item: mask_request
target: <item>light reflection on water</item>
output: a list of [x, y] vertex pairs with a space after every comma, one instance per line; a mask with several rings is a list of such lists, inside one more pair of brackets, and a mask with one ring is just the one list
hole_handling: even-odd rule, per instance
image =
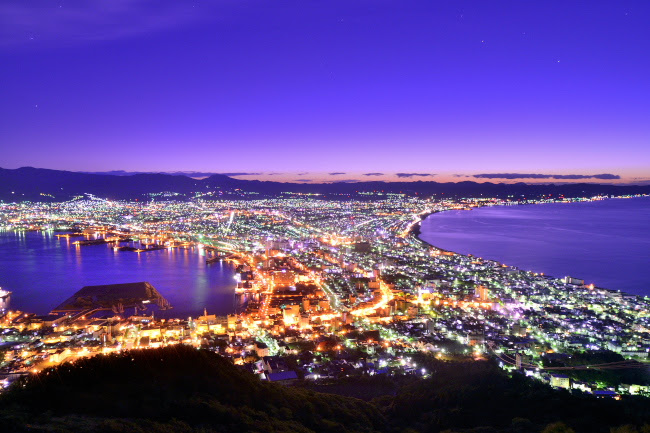
[[175, 308], [155, 314], [170, 317], [185, 317], [203, 312], [205, 307], [209, 313], [222, 315], [234, 312], [237, 306], [234, 290], [236, 285], [233, 266], [225, 263], [205, 264], [205, 257], [196, 249], [167, 249], [142, 253], [114, 250], [112, 245], [77, 246], [72, 243], [80, 238], [57, 238], [52, 232], [24, 232], [0, 231], [0, 287], [12, 292], [10, 308], [41, 314], [47, 313], [82, 287], [87, 285], [110, 284], [144, 281], [149, 281]]

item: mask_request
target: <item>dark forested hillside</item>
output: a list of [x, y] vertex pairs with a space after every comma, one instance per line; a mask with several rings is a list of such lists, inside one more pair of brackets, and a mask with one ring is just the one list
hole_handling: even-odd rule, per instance
[[[128, 352], [119, 355], [99, 356], [45, 371], [13, 386], [0, 400], [0, 432], [203, 432], [378, 432], [395, 433], [418, 432], [529, 433], [568, 432], [584, 433], [635, 432], [650, 433], [650, 400], [639, 397], [627, 397], [621, 401], [597, 399], [587, 395], [573, 395], [565, 391], [557, 391], [524, 377], [510, 378], [490, 362], [443, 362], [428, 358], [418, 360], [433, 372], [430, 379], [378, 377], [369, 377], [337, 381], [327, 384], [287, 387], [262, 382], [214, 353], [182, 346], [160, 349]], [[363, 401], [350, 396], [368, 397]]]
[[[510, 378], [500, 369], [490, 362], [445, 363], [423, 357], [420, 362], [434, 372], [430, 379], [412, 382], [401, 388], [397, 396], [385, 396], [373, 401], [394, 425], [405, 426], [424, 432], [449, 430], [455, 432], [543, 432], [549, 424], [564, 423], [578, 433], [610, 433], [610, 429], [629, 424], [641, 426], [650, 421], [650, 399], [628, 396], [621, 401], [610, 399], [598, 399], [590, 395], [562, 390], [555, 390], [542, 383], [518, 374]], [[485, 429], [473, 430], [483, 426]]]
[[374, 406], [357, 399], [264, 383], [249, 373], [240, 370], [223, 358], [213, 353], [184, 346], [176, 346], [162, 349], [129, 352], [125, 354], [95, 357], [42, 372], [2, 397], [0, 404], [0, 431], [119, 432], [371, 432], [380, 431], [385, 424], [384, 418]]

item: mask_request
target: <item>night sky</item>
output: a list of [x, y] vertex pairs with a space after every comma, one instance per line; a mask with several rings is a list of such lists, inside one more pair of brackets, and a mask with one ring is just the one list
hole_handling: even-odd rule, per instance
[[403, 180], [550, 181], [650, 182], [650, 1], [467, 1], [433, 0], [255, 1], [2, 0], [0, 8], [0, 168], [28, 166], [81, 171], [142, 171], [234, 173], [243, 178], [301, 181]]

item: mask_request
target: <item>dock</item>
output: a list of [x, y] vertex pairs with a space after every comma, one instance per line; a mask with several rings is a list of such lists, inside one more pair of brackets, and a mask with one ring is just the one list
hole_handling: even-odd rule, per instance
[[100, 245], [105, 244], [109, 244], [123, 242], [127, 242], [131, 240], [130, 238], [125, 238], [115, 237], [113, 238], [103, 238], [86, 240], [82, 240], [73, 242], [73, 244], [81, 246]]
[[56, 234], [55, 236], [59, 238], [67, 238], [79, 237], [83, 237], [87, 236], [82, 233], [68, 233], [66, 234]]
[[140, 253], [143, 252], [148, 252], [167, 249], [167, 247], [163, 246], [158, 246], [147, 248], [139, 248], [128, 246], [121, 246], [119, 247], [114, 247], [114, 250], [119, 251], [128, 251]]
[[206, 264], [210, 264], [215, 263], [224, 259], [226, 257], [224, 256], [214, 256], [207, 259], [206, 260]]

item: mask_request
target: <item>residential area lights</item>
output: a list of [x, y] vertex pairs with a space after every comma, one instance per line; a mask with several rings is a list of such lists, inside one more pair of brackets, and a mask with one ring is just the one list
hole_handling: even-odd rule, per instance
[[[0, 384], [53, 365], [103, 353], [184, 343], [213, 350], [269, 380], [322, 380], [333, 377], [382, 374], [431, 374], [411, 360], [419, 352], [442, 358], [462, 356], [479, 360], [493, 357], [503, 368], [549, 382], [553, 386], [570, 387], [590, 392], [606, 389], [621, 394], [650, 394], [650, 389], [642, 384], [554, 380], [553, 369], [571, 365], [569, 359], [607, 350], [620, 358], [610, 368], [645, 366], [650, 348], [650, 299], [596, 287], [576, 278], [555, 278], [503, 265], [494, 261], [443, 251], [418, 239], [416, 227], [426, 215], [447, 210], [551, 201], [547, 200], [506, 200], [493, 198], [441, 199], [379, 194], [333, 201], [311, 196], [246, 200], [208, 200], [202, 195], [188, 201], [128, 202], [80, 198], [64, 203], [0, 203], [0, 228], [19, 232], [30, 230], [51, 231], [81, 251], [108, 242], [118, 255], [123, 253], [119, 243], [126, 238], [142, 243], [141, 253], [155, 249], [193, 248], [206, 258], [206, 267], [214, 260], [229, 260], [236, 268], [236, 295], [250, 298], [243, 312], [222, 317], [205, 312], [197, 317], [162, 319], [146, 316], [40, 316], [18, 311], [4, 311], [0, 323], [0, 338], [9, 347], [0, 363]], [[578, 200], [600, 200], [604, 197], [591, 197]], [[606, 362], [597, 368], [609, 368]]]

